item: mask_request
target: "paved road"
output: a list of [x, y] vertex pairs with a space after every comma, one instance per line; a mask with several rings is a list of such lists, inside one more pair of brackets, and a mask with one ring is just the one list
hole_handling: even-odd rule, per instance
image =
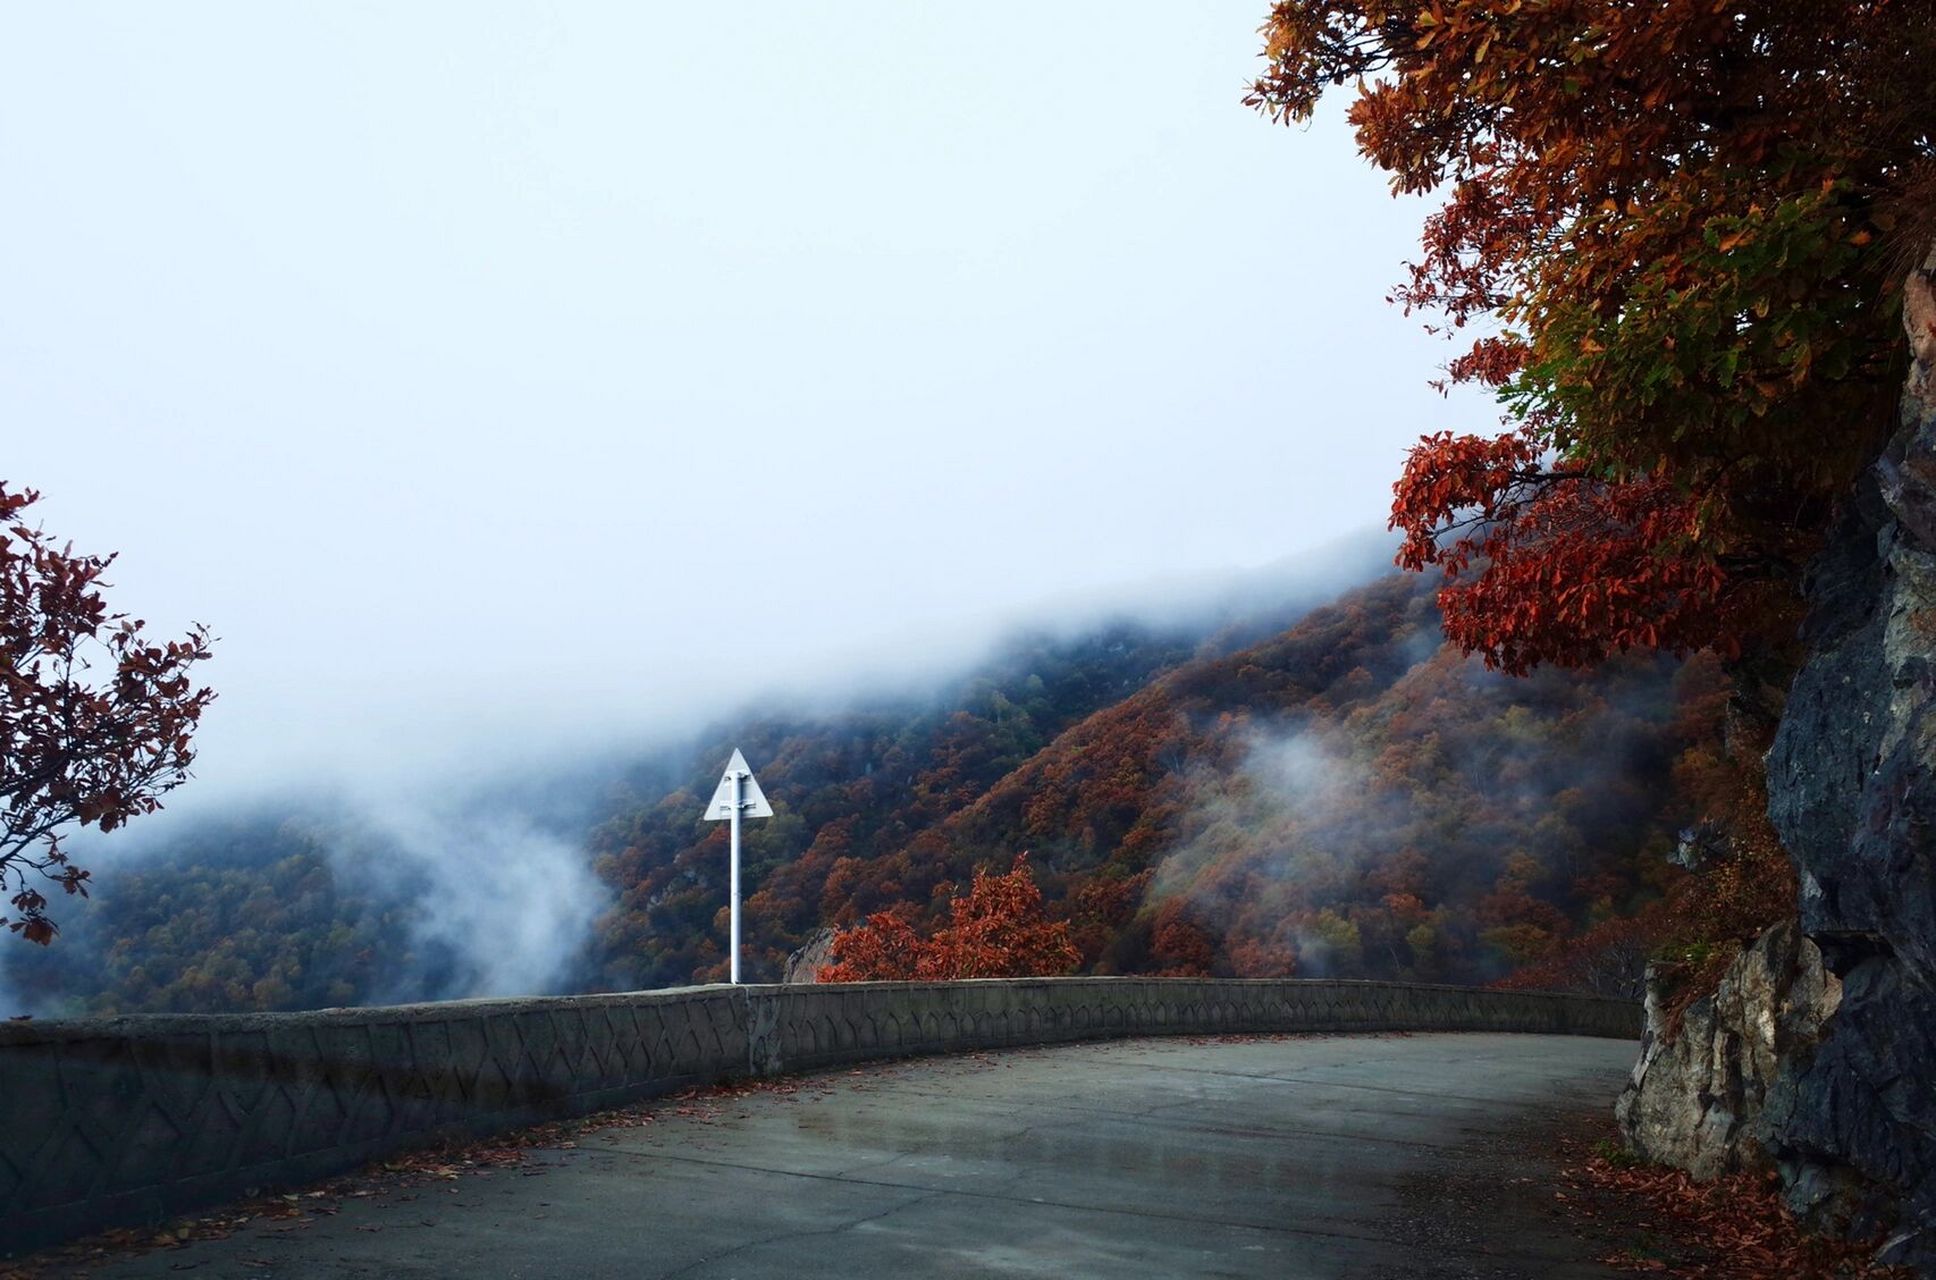
[[102, 1277], [665, 1277], [751, 1280], [811, 1276], [868, 1277], [1605, 1277], [1552, 1198], [1553, 1134], [1607, 1107], [1635, 1055], [1633, 1044], [1580, 1038], [1476, 1034], [1127, 1041], [903, 1063], [808, 1079], [794, 1093], [752, 1093], [678, 1111], [669, 1103], [645, 1126], [601, 1129], [537, 1154], [537, 1165], [341, 1202], [341, 1212], [295, 1229], [252, 1225], [230, 1237], [127, 1259], [91, 1272]]

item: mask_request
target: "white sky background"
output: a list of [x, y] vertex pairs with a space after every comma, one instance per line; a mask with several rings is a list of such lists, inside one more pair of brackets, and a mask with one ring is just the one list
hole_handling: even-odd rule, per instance
[[198, 789], [281, 779], [302, 770], [388, 770], [651, 734], [761, 684], [829, 679], [965, 654], [1014, 620], [1084, 599], [1259, 565], [1381, 520], [1403, 448], [1423, 430], [1484, 423], [1483, 406], [1453, 413], [1423, 384], [1449, 353], [1382, 300], [1415, 243], [1421, 205], [1397, 200], [1353, 151], [1338, 109], [1304, 132], [1273, 126], [1239, 105], [1267, 2], [988, 4], [150, 4], [9, 6], [0, 66], [0, 478], [44, 491], [39, 519], [86, 550], [121, 550], [112, 600], [170, 629], [201, 618], [221, 634]]

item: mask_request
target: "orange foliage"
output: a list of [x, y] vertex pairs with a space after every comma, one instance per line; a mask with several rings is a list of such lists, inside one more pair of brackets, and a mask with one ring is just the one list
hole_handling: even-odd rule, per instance
[[[1739, 1172], [1701, 1183], [1682, 1170], [1617, 1161], [1596, 1155], [1578, 1170], [1569, 1170], [1565, 1178], [1576, 1200], [1585, 1200], [1581, 1193], [1617, 1197], [1616, 1206], [1645, 1224], [1649, 1241], [1646, 1253], [1624, 1252], [1604, 1260], [1620, 1269], [1694, 1280], [1913, 1280], [1910, 1270], [1873, 1263], [1874, 1241], [1828, 1239], [1805, 1233], [1783, 1200], [1779, 1177]], [[1670, 1244], [1672, 1257], [1661, 1259], [1661, 1243]]]
[[1158, 910], [1154, 926], [1151, 947], [1153, 965], [1158, 976], [1181, 977], [1207, 977], [1213, 975], [1215, 959], [1215, 941], [1203, 927], [1187, 917], [1184, 902], [1172, 899]]
[[832, 962], [819, 971], [819, 982], [898, 980], [938, 981], [962, 979], [1061, 975], [1072, 971], [1081, 958], [1070, 937], [1070, 922], [1049, 920], [1042, 909], [1042, 896], [1021, 853], [1007, 874], [992, 875], [978, 868], [967, 894], [951, 898], [948, 922], [930, 938], [922, 939], [902, 917], [890, 911], [873, 914], [861, 925], [838, 933], [832, 945]]
[[833, 961], [819, 970], [815, 980], [821, 982], [911, 980], [921, 976], [932, 955], [930, 943], [920, 937], [901, 915], [893, 911], [882, 911], [869, 916], [861, 925], [839, 931], [832, 945]]
[[1480, 331], [1448, 366], [1449, 379], [1497, 391], [1511, 428], [1497, 440], [1438, 433], [1420, 443], [1396, 488], [1391, 524], [1406, 531], [1406, 566], [1442, 565], [1454, 580], [1441, 597], [1452, 639], [1510, 672], [1541, 663], [1585, 665], [1627, 648], [1730, 648], [1785, 631], [1780, 608], [1834, 502], [1880, 444], [1900, 381], [1902, 343], [1884, 299], [1936, 230], [1936, 105], [1924, 70], [1936, 53], [1936, 26], [1921, 0], [1786, 0], [1781, 5], [1455, 0], [1279, 0], [1265, 25], [1267, 67], [1247, 101], [1281, 120], [1306, 120], [1328, 88], [1356, 85], [1351, 117], [1361, 150], [1404, 192], [1444, 192], [1396, 301], [1441, 316], [1444, 332]]
[[[1398, 562], [1414, 571], [1438, 565], [1450, 582], [1438, 595], [1447, 637], [1466, 651], [1480, 653], [1489, 665], [1520, 676], [1542, 663], [1571, 667], [1592, 666], [1629, 649], [1662, 649], [1680, 654], [1711, 647], [1730, 654], [1737, 651], [1743, 601], [1713, 556], [1682, 553], [1698, 546], [1702, 512], [1693, 498], [1658, 476], [1609, 485], [1581, 467], [1542, 469], [1539, 442], [1522, 430], [1493, 440], [1439, 433], [1412, 449], [1395, 491], [1392, 524], [1406, 533]], [[1463, 534], [1447, 542], [1448, 530]], [[1483, 559], [1483, 573], [1470, 572]]]

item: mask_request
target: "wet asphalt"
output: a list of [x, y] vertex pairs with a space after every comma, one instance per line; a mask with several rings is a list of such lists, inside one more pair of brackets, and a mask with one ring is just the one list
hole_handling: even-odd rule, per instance
[[649, 1123], [597, 1129], [533, 1153], [525, 1166], [340, 1199], [333, 1214], [297, 1222], [258, 1221], [229, 1236], [88, 1266], [99, 1277], [588, 1277], [731, 1280], [795, 1277], [1351, 1277], [1611, 1277], [1555, 1195], [1556, 1138], [1603, 1117], [1636, 1055], [1631, 1042], [1499, 1033], [1131, 1040], [886, 1064], [802, 1079], [777, 1089], [654, 1107]]

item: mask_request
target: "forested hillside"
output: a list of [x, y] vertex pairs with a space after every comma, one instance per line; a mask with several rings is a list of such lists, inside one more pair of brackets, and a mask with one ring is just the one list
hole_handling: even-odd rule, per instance
[[743, 848], [747, 917], [747, 977], [757, 980], [777, 976], [787, 954], [819, 925], [913, 897], [921, 901], [951, 874], [942, 864], [921, 865], [912, 843], [1018, 770], [1071, 726], [1123, 701], [1203, 648], [1213, 652], [1231, 643], [1229, 632], [1201, 640], [1179, 633], [1122, 623], [1070, 641], [1040, 637], [1010, 646], [981, 670], [928, 701], [891, 703], [841, 714], [770, 719], [749, 724], [689, 752], [684, 780], [672, 790], [639, 783], [640, 802], [617, 813], [591, 834], [597, 871], [618, 896], [596, 943], [598, 981], [622, 988], [662, 986], [723, 975], [726, 827], [698, 818], [734, 745], [744, 749], [776, 811], [773, 819], [747, 825]]
[[72, 912], [57, 943], [47, 949], [8, 955], [7, 972], [17, 1003], [48, 1013], [115, 1012], [204, 1012], [311, 1008], [372, 1002], [409, 989], [404, 976], [420, 972], [419, 957], [410, 950], [411, 925], [420, 911], [415, 894], [382, 888], [340, 851], [339, 833], [321, 815], [253, 815], [198, 826], [149, 859], [116, 869], [85, 909]]
[[[1628, 915], [1662, 892], [1683, 813], [1675, 791], [1675, 761], [1702, 748], [1717, 720], [1712, 673], [1655, 659], [1620, 661], [1590, 675], [1549, 672], [1522, 681], [1490, 674], [1442, 646], [1429, 584], [1393, 575], [1352, 592], [1280, 631], [1283, 617], [1198, 629], [1119, 623], [1071, 637], [1036, 636], [1009, 644], [976, 671], [926, 696], [752, 721], [568, 786], [597, 792], [577, 808], [604, 815], [561, 835], [609, 895], [569, 936], [544, 939], [560, 955], [547, 982], [556, 989], [655, 987], [723, 976], [725, 829], [698, 817], [731, 747], [744, 748], [777, 812], [746, 829], [747, 976], [770, 981], [816, 932], [890, 909], [922, 928], [978, 867], [1005, 869], [1025, 850], [1052, 917], [1070, 920], [1085, 971], [1402, 977], [1485, 982], [1554, 956], [1595, 923]], [[156, 853], [117, 867], [53, 949], [12, 959], [8, 979], [43, 1012], [292, 1008], [473, 995], [503, 985], [447, 918], [450, 876], [414, 875], [397, 842], [411, 838], [320, 805], [193, 826]], [[506, 856], [459, 840], [458, 858]], [[1610, 980], [1633, 976], [1630, 956]]]
[[[1481, 982], [1548, 955], [1595, 923], [1631, 912], [1661, 891], [1683, 814], [1672, 783], [1676, 759], [1712, 734], [1716, 708], [1711, 672], [1652, 659], [1617, 662], [1592, 675], [1549, 672], [1527, 681], [1493, 675], [1442, 648], [1428, 584], [1393, 577], [1357, 591], [1264, 643], [1179, 664], [1140, 689], [1056, 730], [1078, 700], [1033, 702], [1015, 691], [1056, 687], [1019, 667], [922, 732], [890, 734], [877, 724], [772, 727], [748, 749], [778, 816], [749, 830], [748, 971], [767, 978], [817, 929], [890, 908], [921, 921], [978, 866], [1002, 867], [1026, 849], [1054, 913], [1074, 921], [1085, 968], [1099, 972], [1380, 975]], [[599, 940], [605, 982], [638, 986], [718, 976], [723, 831], [695, 824], [702, 779], [606, 824], [595, 835], [600, 872], [621, 895]]]

